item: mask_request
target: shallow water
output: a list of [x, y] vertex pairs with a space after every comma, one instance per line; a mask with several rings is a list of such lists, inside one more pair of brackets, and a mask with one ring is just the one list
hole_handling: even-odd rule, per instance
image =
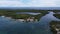
[[33, 23], [34, 22], [31, 23], [21, 22], [10, 19], [4, 17], [0, 17], [0, 34], [52, 34], [52, 32], [50, 30], [49, 23], [53, 20], [58, 20], [56, 21], [60, 20], [58, 19], [55, 17], [54, 17], [52, 12], [51, 12], [47, 14], [40, 19], [39, 22]]

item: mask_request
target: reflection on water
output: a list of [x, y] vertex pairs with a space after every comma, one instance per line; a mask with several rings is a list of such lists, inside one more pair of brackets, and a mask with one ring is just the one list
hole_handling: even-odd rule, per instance
[[52, 32], [50, 30], [49, 26], [49, 22], [53, 20], [58, 20], [56, 21], [60, 20], [58, 19], [53, 16], [53, 12], [51, 12], [42, 17], [38, 23], [23, 23], [16, 21], [14, 21], [14, 20], [3, 17], [0, 17], [0, 34], [52, 34]]
[[15, 14], [25, 14], [36, 15], [40, 14], [42, 13], [30, 12], [18, 12]]

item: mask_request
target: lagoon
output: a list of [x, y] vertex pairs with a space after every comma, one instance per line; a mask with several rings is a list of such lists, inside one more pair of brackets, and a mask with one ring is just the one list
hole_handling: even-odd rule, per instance
[[30, 12], [18, 12], [15, 14], [25, 14], [36, 15], [40, 14], [42, 13]]

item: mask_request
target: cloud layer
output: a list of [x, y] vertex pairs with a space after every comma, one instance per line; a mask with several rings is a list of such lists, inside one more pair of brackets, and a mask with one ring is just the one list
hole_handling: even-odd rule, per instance
[[0, 7], [60, 7], [60, 1], [58, 0], [0, 0]]

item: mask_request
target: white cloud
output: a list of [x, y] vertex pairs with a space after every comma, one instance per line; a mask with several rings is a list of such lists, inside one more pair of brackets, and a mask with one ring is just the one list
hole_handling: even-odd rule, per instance
[[20, 2], [16, 1], [0, 1], [0, 6], [6, 7], [4, 6], [8, 7], [10, 6], [14, 7], [23, 6], [24, 4]]
[[16, 0], [0, 0], [1, 1], [18, 1]]
[[54, 4], [60, 5], [60, 0], [56, 0], [55, 2], [57, 3]]
[[57, 3], [60, 1], [56, 0], [32, 0], [28, 2], [25, 0], [22, 1], [26, 1], [26, 3], [21, 1], [21, 0], [12, 0], [14, 1], [10, 0], [9, 1], [5, 0], [0, 0], [0, 7], [58, 7], [59, 6], [60, 8], [60, 3]]
[[32, 0], [32, 2], [27, 4], [30, 6], [36, 7], [34, 6], [39, 7], [52, 7], [56, 6], [55, 1], [56, 0], [49, 0], [51, 1], [47, 0], [43, 1], [45, 0]]

